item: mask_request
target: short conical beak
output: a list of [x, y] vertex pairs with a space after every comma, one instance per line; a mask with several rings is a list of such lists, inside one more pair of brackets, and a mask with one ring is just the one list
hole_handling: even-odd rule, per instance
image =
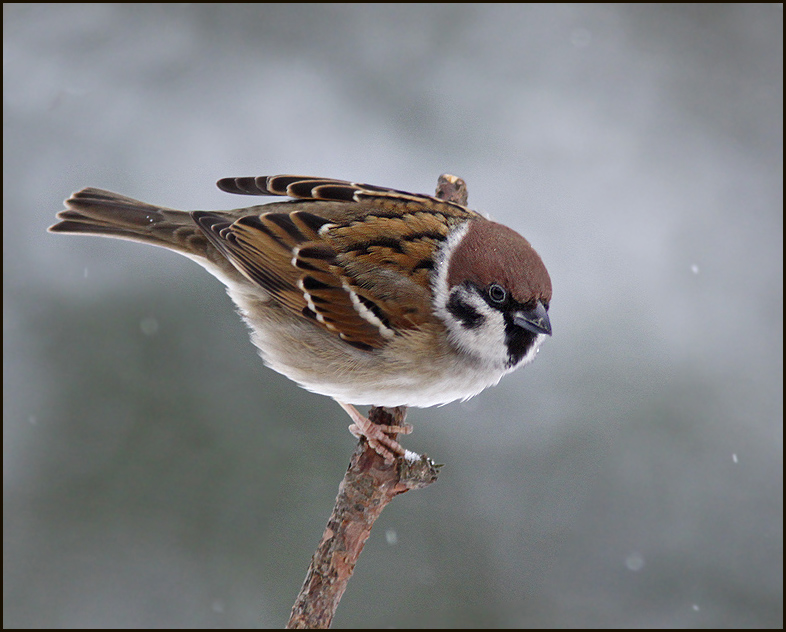
[[518, 312], [513, 319], [514, 324], [536, 334], [542, 334], [551, 335], [552, 331], [550, 321], [546, 310], [542, 303], [538, 301], [535, 307], [531, 310]]

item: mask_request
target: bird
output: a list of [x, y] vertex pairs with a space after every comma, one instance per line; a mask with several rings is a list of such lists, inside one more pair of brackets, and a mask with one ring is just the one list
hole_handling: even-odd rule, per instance
[[280, 196], [288, 199], [227, 211], [181, 211], [153, 205], [98, 188], [85, 188], [69, 196], [49, 232], [112, 237], [160, 246], [191, 258], [224, 283], [265, 364], [307, 390], [333, 398], [351, 416], [350, 432], [365, 439], [388, 462], [406, 454], [394, 434], [411, 432], [410, 424], [387, 427], [372, 423], [355, 405], [430, 407], [473, 397], [514, 370], [532, 361], [544, 339], [552, 333], [548, 312], [552, 295], [551, 280], [544, 263], [529, 242], [516, 231], [467, 207], [464, 181], [454, 176], [440, 176], [440, 187], [463, 188], [463, 195], [440, 197], [328, 178], [290, 175], [221, 178], [216, 184], [223, 192], [248, 196]]

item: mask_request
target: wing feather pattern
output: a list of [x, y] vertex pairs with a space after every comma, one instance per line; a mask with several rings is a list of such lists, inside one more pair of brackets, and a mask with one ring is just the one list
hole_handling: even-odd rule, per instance
[[[207, 237], [247, 278], [261, 286], [285, 307], [318, 323], [357, 348], [370, 351], [382, 347], [394, 336], [433, 320], [429, 287], [435, 254], [452, 227], [479, 215], [463, 206], [428, 196], [375, 186], [330, 179], [287, 175], [227, 178], [218, 181], [219, 189], [235, 194], [286, 196], [293, 198], [290, 212], [278, 212], [288, 203], [276, 205], [277, 211], [244, 216], [230, 221], [220, 212], [193, 212], [192, 216]], [[310, 200], [306, 211], [299, 200]]]

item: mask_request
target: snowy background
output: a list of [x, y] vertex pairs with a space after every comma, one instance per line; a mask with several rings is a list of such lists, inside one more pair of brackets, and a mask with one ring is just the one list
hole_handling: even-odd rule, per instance
[[783, 18], [782, 5], [4, 5], [3, 308], [4, 627], [282, 627], [322, 532], [354, 443], [344, 413], [329, 399], [304, 392], [262, 365], [220, 284], [185, 257], [142, 245], [45, 233], [66, 196], [88, 184], [181, 209], [223, 209], [252, 202], [217, 191], [219, 177], [292, 172], [356, 180], [430, 194], [444, 171], [468, 182], [470, 205], [526, 235], [540, 253], [554, 281], [553, 330], [534, 363], [468, 403], [409, 412], [416, 431], [403, 444], [446, 464], [436, 485], [398, 498], [376, 524], [335, 619], [335, 627], [783, 627]]

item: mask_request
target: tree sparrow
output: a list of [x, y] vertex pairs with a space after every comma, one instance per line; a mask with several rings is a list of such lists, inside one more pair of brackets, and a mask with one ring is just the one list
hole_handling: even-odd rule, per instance
[[[289, 196], [294, 199], [234, 210], [182, 212], [152, 205], [96, 188], [86, 188], [70, 196], [50, 232], [99, 235], [138, 241], [168, 248], [191, 258], [223, 282], [251, 331], [252, 339], [266, 364], [308, 390], [334, 398], [351, 416], [353, 433], [364, 437], [387, 460], [405, 452], [390, 434], [409, 431], [409, 427], [383, 427], [371, 423], [350, 404], [384, 406], [432, 406], [472, 397], [535, 357], [539, 344], [552, 332], [548, 314], [552, 291], [549, 273], [530, 243], [516, 232], [448, 199], [332, 179], [279, 175], [275, 176], [227, 178], [218, 181], [218, 188], [233, 194]], [[440, 186], [464, 184], [454, 176], [443, 176]]]

